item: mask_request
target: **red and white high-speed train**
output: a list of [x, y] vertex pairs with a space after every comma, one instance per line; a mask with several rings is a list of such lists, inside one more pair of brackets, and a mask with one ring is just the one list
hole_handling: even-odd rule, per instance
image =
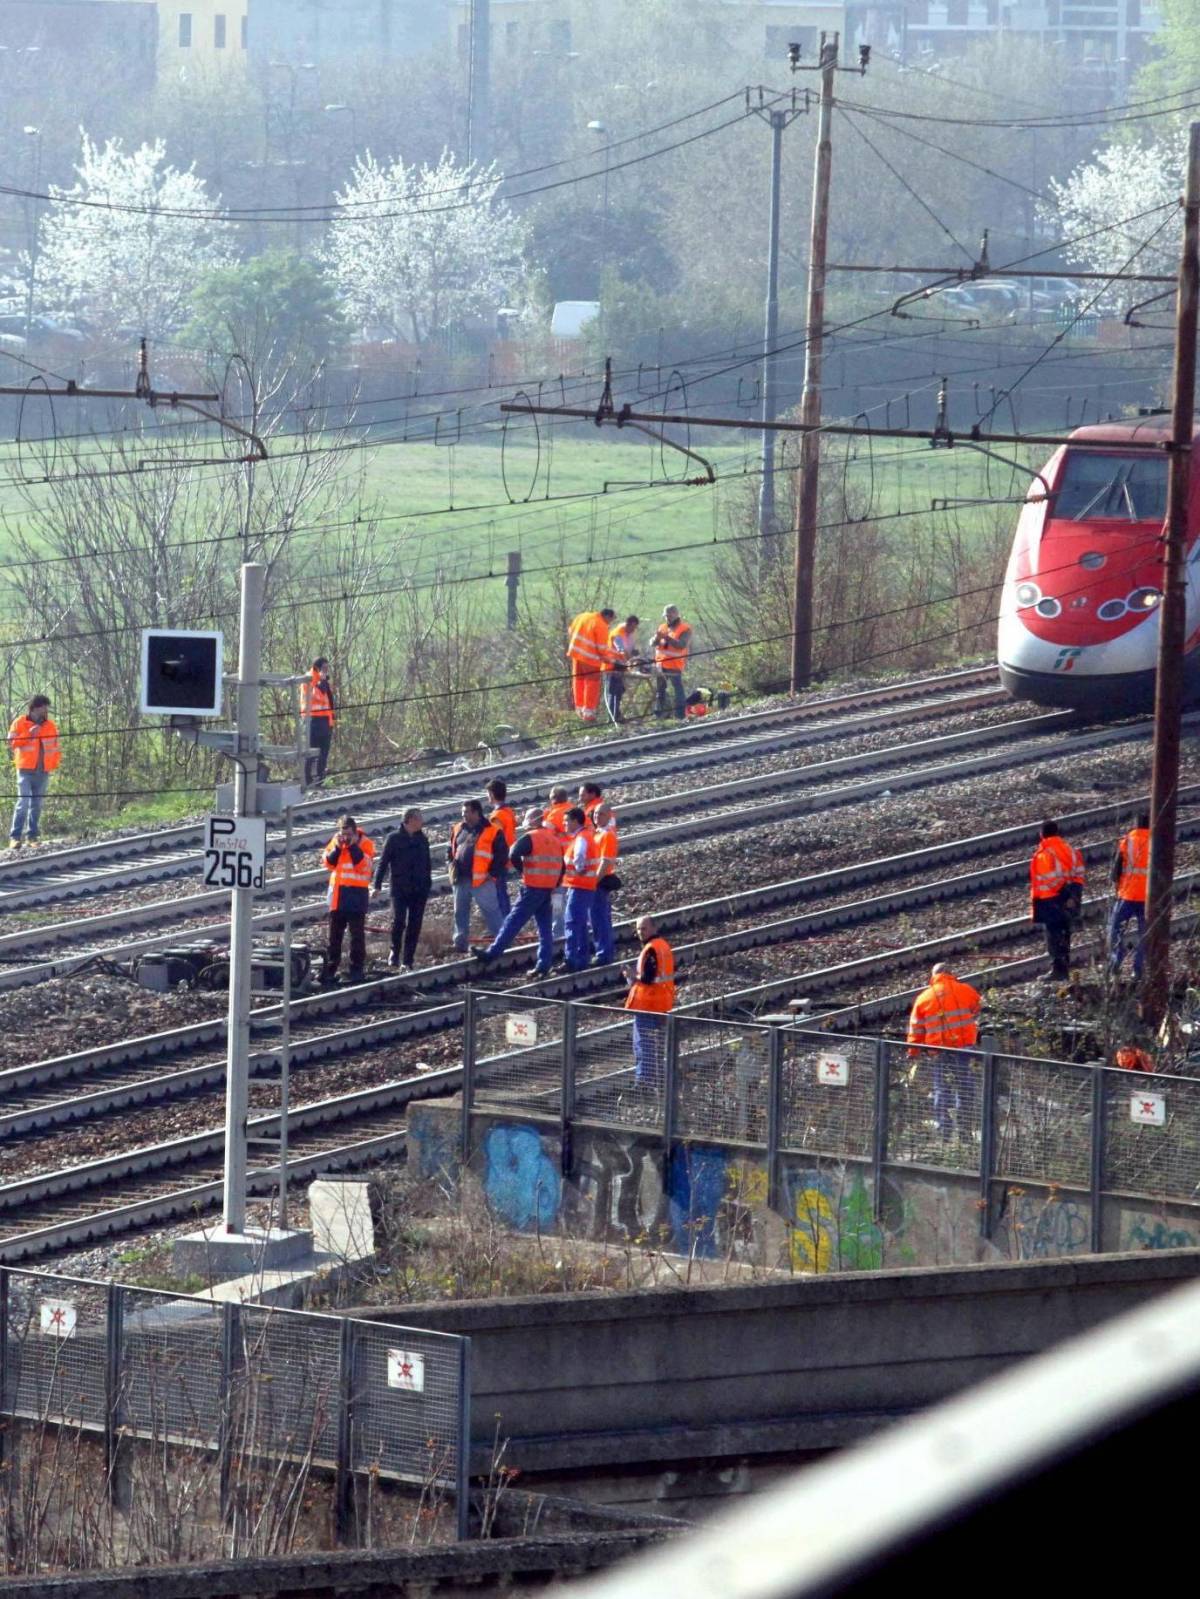
[[[1076, 429], [1033, 482], [1019, 518], [1001, 599], [998, 654], [1002, 683], [1015, 696], [1050, 706], [1075, 708], [1089, 715], [1125, 714], [1153, 703], [1162, 579], [1162, 533], [1166, 515], [1168, 452], [1130, 448], [1131, 443], [1161, 445], [1170, 438], [1170, 418], [1158, 416], [1141, 422], [1099, 424]], [[1189, 699], [1200, 691], [1200, 466], [1192, 466], [1187, 555], [1187, 639], [1185, 653]], [[1193, 464], [1200, 441], [1193, 443]]]

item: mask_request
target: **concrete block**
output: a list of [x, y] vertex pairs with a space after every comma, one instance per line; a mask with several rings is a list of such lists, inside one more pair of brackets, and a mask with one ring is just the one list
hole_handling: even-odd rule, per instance
[[295, 1230], [247, 1228], [242, 1234], [229, 1234], [217, 1222], [209, 1226], [175, 1240], [172, 1253], [173, 1271], [180, 1277], [195, 1275], [214, 1281], [292, 1266], [311, 1258], [313, 1247], [311, 1232]]
[[336, 1177], [315, 1179], [309, 1186], [308, 1195], [313, 1245], [317, 1253], [344, 1262], [361, 1260], [372, 1256], [376, 1250], [372, 1205], [372, 1185], [368, 1180]]

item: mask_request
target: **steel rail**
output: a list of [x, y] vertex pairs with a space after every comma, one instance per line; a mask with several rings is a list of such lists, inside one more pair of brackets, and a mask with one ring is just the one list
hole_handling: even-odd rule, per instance
[[[920, 695], [976, 689], [998, 704], [1006, 697], [995, 685], [995, 668], [975, 668], [822, 701], [810, 706], [791, 705], [671, 726], [658, 725], [651, 733], [588, 742], [506, 759], [498, 756], [484, 766], [470, 769], [475, 775], [502, 768], [512, 787], [537, 778], [586, 777], [601, 767], [633, 765], [643, 754], [660, 763], [690, 755], [679, 769], [706, 763], [695, 759], [706, 745], [722, 746], [757, 731], [783, 727], [799, 737], [811, 728], [814, 737], [823, 737], [828, 718], [840, 710], [872, 707], [883, 713]], [[95, 842], [0, 861], [0, 911], [163, 879], [192, 869], [203, 838], [202, 826], [195, 823], [105, 839], [102, 844], [111, 865], [97, 870]], [[303, 802], [295, 808], [297, 825], [331, 822], [351, 804], [384, 805], [400, 810], [413, 804], [461, 802], [464, 771], [401, 779], [394, 783], [353, 786]], [[38, 897], [22, 898], [17, 891], [19, 885], [41, 885]], [[276, 858], [282, 846], [283, 829], [271, 834], [271, 851]], [[129, 868], [141, 865], [141, 876], [128, 877]], [[932, 700], [930, 715], [948, 702]], [[905, 719], [914, 720], [920, 713], [914, 709]]]

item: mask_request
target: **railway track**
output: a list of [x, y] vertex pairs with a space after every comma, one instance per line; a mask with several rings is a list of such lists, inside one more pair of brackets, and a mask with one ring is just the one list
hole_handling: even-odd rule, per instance
[[[811, 705], [788, 706], [674, 726], [659, 725], [653, 732], [494, 760], [487, 770], [503, 769], [515, 797], [526, 792], [526, 785], [551, 781], [578, 782], [602, 770], [608, 783], [633, 782], [693, 771], [889, 726], [899, 726], [943, 712], [970, 710], [1007, 701], [992, 668], [963, 671], [838, 697]], [[95, 843], [0, 860], [0, 913], [36, 909], [188, 876], [197, 870], [203, 832], [197, 823], [104, 840], [105, 864], [97, 867]], [[351, 806], [374, 829], [396, 825], [404, 809], [418, 803], [439, 821], [455, 815], [464, 798], [476, 796], [483, 768], [325, 794], [305, 801], [294, 809], [294, 851], [320, 849], [336, 816]], [[268, 859], [280, 863], [285, 850], [285, 832], [279, 827], [268, 835]], [[215, 907], [224, 897], [208, 896]]]
[[[223, 1130], [217, 1126], [194, 1135], [0, 1185], [0, 1260], [12, 1262], [75, 1247], [136, 1227], [161, 1224], [207, 1207], [219, 1197]], [[734, 954], [1023, 881], [1025, 855], [971, 872], [764, 922], [759, 915], [769, 909], [943, 864], [949, 849], [958, 859], [985, 858], [1028, 843], [1027, 825], [777, 884], [664, 913], [663, 922], [672, 931], [751, 915], [752, 925], [676, 947], [682, 970]], [[173, 1051], [217, 1042], [224, 1028], [216, 1021], [11, 1070], [0, 1078], [9, 1107], [16, 1091], [29, 1095], [25, 1107], [7, 1110], [0, 1131], [11, 1136], [222, 1083], [223, 1060], [179, 1068]], [[914, 990], [837, 1008], [829, 996], [898, 970], [918, 970], [946, 951], [1001, 949], [1029, 938], [1029, 922], [1022, 916], [995, 922], [912, 946], [793, 975], [680, 1007], [682, 1013], [754, 1014], [800, 993], [819, 999], [805, 1025], [849, 1026], [888, 1016], [910, 1001]], [[447, 1067], [304, 1106], [289, 1117], [290, 1172], [297, 1182], [314, 1173], [362, 1167], [402, 1147], [404, 1108], [414, 1098], [453, 1092], [461, 1081], [461, 1067]], [[297, 1065], [327, 1060], [461, 1024], [465, 1001], [455, 999], [301, 1038], [292, 1047]], [[401, 984], [430, 998], [461, 982], [468, 963], [457, 962], [405, 978], [393, 978], [296, 1002], [295, 1011], [318, 1017], [374, 1003]], [[508, 989], [513, 1000], [604, 995], [618, 978], [613, 967]], [[1040, 955], [965, 974], [992, 985], [1026, 978], [1045, 961]], [[1066, 819], [1074, 836], [1111, 822], [1129, 802], [1082, 811]], [[128, 1066], [142, 1072], [142, 1081], [95, 1087], [96, 1075]], [[278, 1117], [268, 1114], [251, 1119], [250, 1137], [267, 1140], [278, 1132]], [[267, 1193], [277, 1179], [271, 1167], [251, 1172], [250, 1192]], [[1084, 850], [1094, 862], [1108, 857], [1111, 830]], [[526, 956], [514, 950], [493, 969], [498, 977]], [[1200, 838], [1200, 816], [1183, 823], [1181, 838]], [[255, 1059], [259, 1072], [269, 1072], [277, 1063], [268, 1049]], [[36, 1096], [66, 1084], [66, 1096], [38, 1104]], [[147, 1078], [144, 1064], [156, 1060], [169, 1068]], [[70, 1092], [83, 1075], [90, 1085], [86, 1094]], [[256, 1012], [258, 1024], [270, 1023], [272, 1012]]]
[[[1082, 730], [1071, 713], [1052, 714], [810, 762], [781, 771], [679, 789], [619, 806], [624, 856], [709, 835], [717, 819], [725, 832], [866, 800], [882, 794], [909, 791], [985, 773], [1036, 763], [1052, 756], [1073, 755], [1150, 737], [1149, 722]], [[226, 892], [174, 897], [146, 905], [0, 934], [0, 990], [23, 986], [67, 973], [97, 956], [126, 962], [203, 934], [203, 915], [219, 916], [228, 903]], [[293, 891], [302, 897], [292, 912], [298, 926], [323, 916], [325, 873], [319, 869], [293, 874]], [[283, 912], [279, 909], [257, 913], [252, 925], [256, 933], [268, 933], [282, 926]], [[109, 942], [109, 933], [168, 924], [170, 932]], [[367, 830], [377, 833], [399, 819], [391, 813], [373, 816], [363, 811], [360, 819]], [[449, 818], [451, 807], [427, 806], [429, 819]], [[277, 881], [264, 890], [264, 897], [282, 899], [282, 884]], [[606, 772], [606, 784], [622, 781], [622, 773]], [[674, 775], [670, 762], [655, 775]], [[28, 958], [40, 950], [53, 951], [40, 958]]]

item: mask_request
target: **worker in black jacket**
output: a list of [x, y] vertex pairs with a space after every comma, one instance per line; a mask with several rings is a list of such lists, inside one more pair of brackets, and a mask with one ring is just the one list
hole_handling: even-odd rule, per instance
[[381, 897], [389, 874], [393, 913], [389, 965], [407, 972], [412, 970], [426, 906], [432, 883], [431, 855], [427, 836], [423, 830], [423, 816], [418, 808], [409, 808], [404, 814], [401, 827], [388, 836], [377, 868], [374, 885], [376, 898]]

